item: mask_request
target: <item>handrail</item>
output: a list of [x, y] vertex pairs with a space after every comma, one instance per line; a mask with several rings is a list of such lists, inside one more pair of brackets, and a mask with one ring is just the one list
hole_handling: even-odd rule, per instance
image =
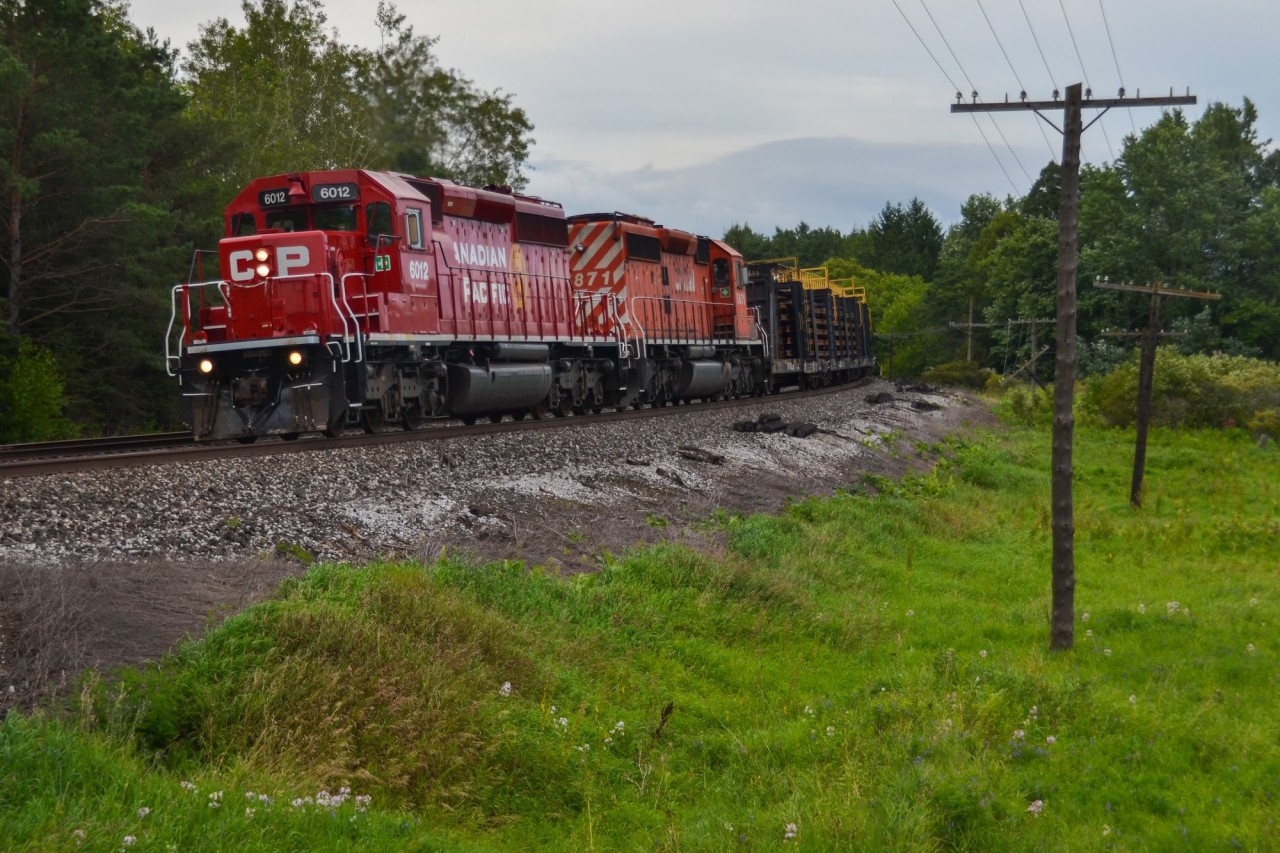
[[[341, 306], [337, 305], [336, 296], [334, 297], [335, 307], [343, 321], [344, 333], [344, 341], [346, 334], [346, 316], [342, 315], [341, 308], [345, 307], [352, 322], [354, 333], [353, 337], [357, 346], [357, 355], [354, 362], [359, 363], [364, 362], [363, 343], [359, 323], [347, 299], [346, 284], [348, 278], [357, 277], [367, 280], [372, 274], [359, 272], [351, 272], [343, 275], [340, 280]], [[368, 294], [366, 286], [362, 295], [364, 305], [366, 324], [368, 321]], [[347, 351], [347, 357], [343, 359], [343, 363], [351, 362], [351, 349], [348, 344]]]
[[760, 308], [757, 306], [748, 309], [750, 313], [754, 314], [755, 320], [755, 325], [760, 335], [763, 348], [763, 353], [765, 357], [771, 357], [772, 355], [767, 331], [764, 328], [760, 315]]
[[[685, 338], [689, 340], [713, 340], [717, 338], [715, 331], [715, 323], [720, 315], [731, 319], [735, 316], [732, 304], [720, 304], [705, 300], [675, 299], [664, 296], [632, 296], [628, 303], [633, 305], [638, 302], [651, 302], [661, 304], [664, 312], [669, 305], [674, 309], [686, 309], [680, 312], [680, 320], [690, 320], [689, 309], [693, 309], [695, 320], [700, 312], [704, 320], [708, 321], [708, 331], [705, 338], [673, 328], [669, 330], [669, 336]], [[632, 309], [631, 316], [637, 316], [638, 312]]]
[[[190, 282], [174, 285], [171, 289], [171, 314], [165, 336], [165, 356], [166, 372], [168, 376], [173, 377], [180, 375], [173, 368], [173, 362], [181, 362], [183, 346], [183, 339], [190, 328], [190, 322], [187, 313], [189, 306], [187, 300], [190, 288], [203, 288], [209, 286], [218, 286], [220, 294], [222, 286], [228, 284], [223, 279], [198, 282]], [[183, 291], [184, 301], [184, 317], [182, 334], [178, 340], [176, 356], [172, 353], [171, 346], [173, 342], [172, 334], [177, 314], [178, 291]], [[230, 313], [228, 309], [228, 318]]]

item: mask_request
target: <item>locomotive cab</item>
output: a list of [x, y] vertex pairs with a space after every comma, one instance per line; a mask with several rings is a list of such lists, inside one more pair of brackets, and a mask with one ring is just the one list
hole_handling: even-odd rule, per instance
[[181, 311], [182, 329], [176, 361], [183, 393], [183, 413], [197, 438], [251, 440], [266, 434], [292, 438], [303, 432], [336, 430], [347, 421], [352, 400], [359, 400], [363, 376], [355, 369], [363, 342], [360, 330], [377, 317], [377, 294], [393, 286], [386, 279], [392, 265], [386, 257], [404, 241], [393, 232], [394, 195], [356, 171], [270, 177], [253, 182], [235, 198], [225, 213], [226, 235], [218, 244], [219, 277], [175, 287], [175, 316]]

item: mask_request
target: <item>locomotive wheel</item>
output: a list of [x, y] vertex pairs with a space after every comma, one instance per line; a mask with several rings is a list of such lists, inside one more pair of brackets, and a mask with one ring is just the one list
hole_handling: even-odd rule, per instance
[[296, 441], [300, 437], [300, 433], [296, 432], [292, 432], [288, 433], [280, 434], [280, 438], [285, 441]]
[[328, 438], [337, 438], [341, 432], [341, 428], [331, 427], [323, 430], [322, 433], [323, 437]]
[[474, 426], [477, 422], [477, 417], [474, 415], [464, 415], [460, 417], [465, 426]]
[[425, 419], [420, 408], [416, 406], [409, 406], [404, 409], [402, 413], [401, 424], [406, 431], [414, 431], [422, 428]]
[[502, 413], [493, 413], [488, 416], [489, 422], [494, 424], [501, 423], [504, 417]]
[[545, 403], [539, 403], [530, 410], [530, 413], [535, 420], [543, 420], [547, 418], [549, 413]]
[[360, 414], [360, 424], [365, 433], [370, 434], [375, 434], [381, 431], [384, 424], [384, 416], [381, 408], [372, 408], [370, 409], [363, 409]]
[[555, 408], [555, 412], [558, 417], [567, 418], [574, 414], [574, 408], [571, 397], [567, 395], [562, 395]]
[[517, 422], [525, 420], [527, 412], [521, 410], [511, 413], [513, 421], [517, 421]]
[[256, 442], [258, 436], [252, 435], [246, 436], [240, 436], [236, 438], [236, 442], [243, 444], [252, 444]]

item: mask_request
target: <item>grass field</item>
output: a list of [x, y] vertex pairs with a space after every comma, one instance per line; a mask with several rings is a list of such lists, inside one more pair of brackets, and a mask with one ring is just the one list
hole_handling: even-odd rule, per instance
[[937, 446], [897, 449], [937, 459], [932, 473], [896, 483], [851, 483], [847, 494], [796, 503], [779, 517], [714, 518], [726, 545], [719, 556], [669, 546], [605, 560], [599, 573], [559, 579], [516, 564], [321, 566], [156, 667], [87, 683], [65, 713], [10, 715], [0, 728], [0, 824], [11, 849], [337, 850], [342, 849], [742, 849], [792, 845], [801, 849], [1274, 849], [1280, 846], [1280, 726], [1276, 621], [1280, 616], [1280, 453], [1240, 432], [1153, 432], [1144, 511], [1127, 507], [1132, 432], [1077, 430], [1077, 635], [1073, 652], [1047, 651], [1049, 584], [1048, 434], [1043, 428], [1013, 427]]

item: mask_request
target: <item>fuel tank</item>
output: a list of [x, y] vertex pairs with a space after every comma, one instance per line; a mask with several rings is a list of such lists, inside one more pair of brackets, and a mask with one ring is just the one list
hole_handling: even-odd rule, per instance
[[492, 364], [487, 369], [474, 365], [447, 364], [447, 388], [446, 407], [450, 414], [461, 415], [516, 411], [534, 406], [547, 398], [552, 382], [552, 369], [549, 364], [523, 362], [515, 363]]
[[691, 398], [713, 396], [721, 393], [728, 387], [731, 376], [730, 364], [715, 360], [691, 360], [682, 362], [676, 390], [680, 398]]

